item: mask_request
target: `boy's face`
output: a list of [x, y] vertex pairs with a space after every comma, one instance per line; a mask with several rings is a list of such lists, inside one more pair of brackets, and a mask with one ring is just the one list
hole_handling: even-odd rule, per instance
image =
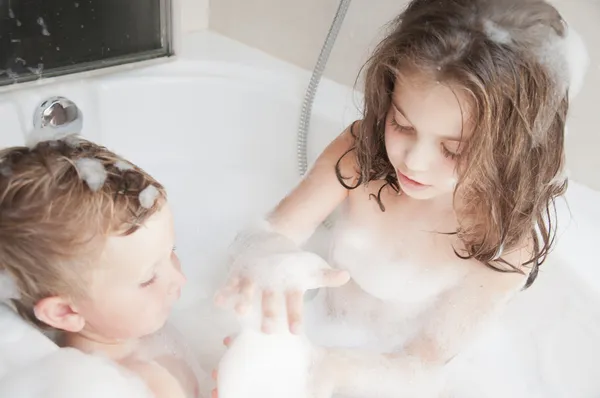
[[77, 310], [85, 320], [85, 326], [82, 332], [107, 341], [119, 341], [137, 338], [151, 334], [163, 326], [175, 301], [180, 297], [181, 289], [185, 282], [178, 257], [174, 251], [174, 229], [172, 213], [169, 206], [166, 202], [160, 210], [151, 217], [134, 233], [128, 236], [115, 236], [109, 237], [99, 263], [92, 275], [92, 282], [87, 298], [77, 303]]

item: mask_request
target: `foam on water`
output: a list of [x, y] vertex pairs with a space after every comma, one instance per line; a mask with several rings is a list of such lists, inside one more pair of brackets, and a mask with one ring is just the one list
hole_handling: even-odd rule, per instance
[[84, 354], [74, 349], [65, 348], [57, 350], [53, 353], [25, 366], [14, 369], [0, 379], [0, 396], [5, 397], [34, 398], [79, 398], [83, 396], [87, 398], [154, 398], [142, 380], [107, 360], [102, 358]]

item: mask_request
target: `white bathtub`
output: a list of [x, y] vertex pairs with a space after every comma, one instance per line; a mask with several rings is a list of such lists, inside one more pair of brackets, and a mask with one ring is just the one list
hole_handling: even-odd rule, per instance
[[[298, 182], [295, 141], [301, 102], [309, 77], [309, 73], [212, 33], [200, 33], [186, 40], [180, 59], [160, 65], [106, 76], [40, 86], [3, 94], [0, 98], [1, 146], [22, 144], [24, 132], [30, 128], [34, 106], [47, 96], [63, 95], [76, 102], [84, 114], [84, 135], [113, 149], [149, 171], [165, 185], [175, 212], [178, 248], [189, 282], [172, 319], [187, 337], [206, 368], [213, 366], [221, 349], [218, 342], [232, 326], [226, 317], [198, 304], [200, 300], [209, 299], [223, 272], [222, 252], [239, 226], [269, 209]], [[573, 215], [572, 220], [562, 202], [559, 209], [563, 233], [550, 263], [559, 264], [557, 275], [569, 275], [564, 284], [557, 284], [555, 279], [525, 297], [532, 297], [516, 311], [514, 317], [530, 318], [529, 313], [538, 311], [548, 297], [553, 296], [552, 305], [564, 305], [564, 312], [575, 308], [588, 309], [599, 303], [600, 283], [596, 250], [600, 242], [600, 194], [574, 183], [567, 194]], [[313, 160], [329, 141], [358, 116], [353, 91], [330, 81], [322, 81], [314, 108], [309, 139], [309, 159]], [[10, 341], [0, 326], [0, 376], [11, 366], [19, 366], [13, 357], [36, 358], [31, 345], [25, 342], [20, 353], [13, 347], [9, 353]], [[600, 353], [600, 317], [596, 317], [585, 342], [590, 348], [587, 352]], [[585, 302], [578, 306], [568, 306], [569, 293], [585, 290]], [[552, 342], [574, 336], [572, 328], [561, 328], [567, 334], [556, 337]], [[37, 352], [47, 352], [56, 348], [41, 342]], [[570, 377], [565, 385], [581, 384], [581, 379]], [[572, 397], [588, 397], [589, 390], [583, 389]], [[546, 359], [547, 364], [562, 360], [565, 356]], [[529, 329], [539, 324], [529, 322]]]

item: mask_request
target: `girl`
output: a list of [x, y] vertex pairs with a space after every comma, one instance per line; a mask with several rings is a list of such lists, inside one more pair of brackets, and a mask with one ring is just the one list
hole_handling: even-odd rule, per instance
[[57, 331], [59, 345], [108, 358], [141, 377], [157, 398], [198, 397], [198, 384], [191, 365], [172, 355], [173, 345], [165, 346], [167, 336], [162, 331], [173, 304], [178, 299], [185, 280], [174, 247], [174, 231], [172, 215], [163, 187], [148, 174], [101, 146], [71, 136], [34, 143], [29, 147], [17, 147], [0, 150], [0, 268], [4, 277], [13, 281], [16, 288], [11, 302], [23, 318], [42, 328]]
[[[303, 285], [285, 275], [302, 277], [321, 287], [342, 285], [349, 274], [352, 280], [341, 287], [320, 290], [313, 315], [343, 326], [330, 343], [309, 328], [308, 334], [323, 347], [316, 360], [316, 369], [330, 385], [330, 391], [355, 396], [426, 396], [437, 393], [436, 376], [480, 334], [518, 292], [531, 286], [553, 245], [556, 228], [552, 215], [555, 199], [564, 193], [568, 182], [564, 176], [564, 135], [571, 72], [566, 58], [568, 28], [556, 9], [542, 0], [413, 0], [393, 24], [392, 32], [378, 45], [366, 68], [364, 114], [326, 148], [304, 180], [269, 215], [266, 222], [239, 235], [232, 251], [232, 276], [216, 298], [218, 303], [233, 302], [240, 313], [246, 311], [256, 293], [262, 295], [263, 331], [269, 333], [277, 315], [278, 301], [285, 299], [290, 330], [297, 333], [302, 322]], [[320, 274], [306, 266], [307, 275], [285, 258], [296, 256], [316, 228], [339, 206], [341, 211], [334, 234], [330, 260], [333, 270], [322, 264]], [[342, 334], [354, 336], [348, 344], [341, 343]]]

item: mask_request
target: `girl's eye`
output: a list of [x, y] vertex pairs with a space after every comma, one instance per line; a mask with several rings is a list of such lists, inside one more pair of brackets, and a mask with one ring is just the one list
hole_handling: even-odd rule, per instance
[[456, 160], [459, 156], [460, 154], [449, 151], [443, 144], [441, 147], [442, 148], [442, 152], [445, 157], [450, 159], [452, 160]]
[[153, 277], [147, 281], [139, 285], [143, 288], [147, 287], [151, 285], [156, 281], [157, 277], [156, 275], [153, 275]]
[[393, 117], [391, 118], [390, 119], [390, 125], [396, 130], [402, 132], [413, 132], [414, 130], [414, 128], [410, 126], [406, 126], [399, 124]]

